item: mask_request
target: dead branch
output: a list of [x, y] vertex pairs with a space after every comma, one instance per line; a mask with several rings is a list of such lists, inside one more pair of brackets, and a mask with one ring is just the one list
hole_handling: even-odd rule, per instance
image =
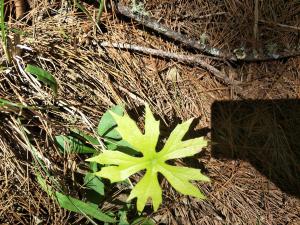
[[153, 19], [147, 16], [139, 14], [135, 12], [134, 12], [128, 7], [120, 3], [118, 3], [118, 12], [123, 15], [132, 19], [145, 26], [154, 30], [159, 33], [164, 35], [187, 46], [213, 56], [216, 57], [224, 59], [236, 60], [236, 57], [232, 54], [228, 54], [224, 52], [219, 49], [211, 47], [206, 45], [202, 45], [197, 41], [186, 36], [178, 32], [176, 32], [165, 26], [157, 22]]
[[134, 20], [140, 24], [168, 37], [169, 38], [179, 42], [188, 47], [198, 50], [203, 53], [211, 55], [220, 59], [220, 60], [237, 61], [253, 62], [274, 60], [292, 57], [300, 56], [300, 51], [295, 49], [296, 50], [286, 50], [282, 52], [274, 54], [270, 54], [262, 53], [264, 51], [251, 51], [251, 53], [245, 53], [241, 55], [230, 52], [227, 52], [220, 49], [205, 45], [200, 44], [197, 40], [190, 38], [185, 35], [181, 34], [180, 32], [176, 32], [158, 22], [154, 19], [148, 16], [142, 15], [136, 12], [133, 12], [130, 8], [126, 6], [121, 3], [117, 3], [117, 11], [122, 15], [126, 17], [130, 18]]
[[223, 73], [211, 65], [204, 61], [205, 60], [200, 59], [201, 55], [187, 55], [169, 52], [164, 51], [162, 50], [149, 48], [141, 46], [129, 44], [103, 42], [99, 43], [99, 45], [103, 47], [111, 47], [115, 48], [131, 50], [141, 52], [145, 54], [147, 54], [176, 60], [190, 64], [196, 64], [202, 67], [210, 72], [220, 81], [228, 85], [235, 85], [235, 86], [239, 84], [239, 82], [235, 81], [232, 80]]

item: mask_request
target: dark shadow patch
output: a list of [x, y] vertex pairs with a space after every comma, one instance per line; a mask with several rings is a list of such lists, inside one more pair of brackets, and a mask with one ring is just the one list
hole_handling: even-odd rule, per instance
[[213, 104], [211, 109], [212, 117], [211, 121], [212, 133], [212, 156], [219, 159], [239, 159], [249, 161], [256, 169], [279, 187], [284, 192], [300, 197], [300, 104], [300, 100], [293, 99], [289, 100], [256, 100], [234, 101], [218, 101]]

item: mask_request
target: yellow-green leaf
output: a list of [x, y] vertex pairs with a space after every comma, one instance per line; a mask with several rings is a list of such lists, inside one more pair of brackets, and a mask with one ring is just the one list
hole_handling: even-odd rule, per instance
[[117, 124], [116, 130], [122, 136], [123, 140], [130, 144], [136, 151], [142, 153], [142, 157], [134, 157], [118, 151], [105, 151], [97, 156], [86, 160], [109, 166], [104, 167], [94, 175], [106, 178], [113, 182], [121, 181], [126, 179], [130, 176], [142, 170], [146, 170], [144, 177], [140, 180], [132, 190], [128, 199], [137, 198], [137, 209], [142, 212], [148, 200], [152, 200], [154, 210], [157, 210], [162, 201], [162, 190], [158, 181], [157, 174], [160, 173], [165, 176], [171, 185], [179, 192], [199, 198], [204, 199], [205, 197], [196, 186], [193, 185], [190, 181], [194, 180], [207, 182], [211, 180], [201, 173], [200, 169], [172, 166], [166, 163], [168, 160], [192, 156], [199, 152], [208, 144], [202, 137], [181, 141], [191, 125], [192, 119], [179, 125], [173, 130], [164, 147], [161, 151], [156, 152], [156, 147], [159, 135], [159, 122], [154, 117], [148, 105], [146, 105], [145, 120], [145, 130], [144, 135], [140, 130], [135, 122], [125, 113], [123, 116], [110, 112]]

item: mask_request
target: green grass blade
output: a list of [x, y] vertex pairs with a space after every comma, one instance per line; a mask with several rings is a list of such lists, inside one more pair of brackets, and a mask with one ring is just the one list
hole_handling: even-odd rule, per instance
[[8, 106], [12, 107], [25, 108], [25, 106], [21, 104], [14, 103], [10, 101], [0, 98], [0, 107], [6, 106], [10, 107]]
[[39, 67], [28, 64], [25, 69], [25, 71], [36, 76], [38, 80], [44, 83], [45, 84], [50, 86], [50, 87], [53, 91], [55, 96], [57, 95], [57, 91], [58, 87], [57, 83], [55, 79], [52, 75], [52, 74]]
[[0, 0], [0, 21], [1, 37], [1, 42], [4, 52], [9, 63], [11, 63], [11, 59], [10, 55], [8, 51], [7, 44], [7, 36], [5, 20], [5, 15], [4, 13], [5, 9], [4, 0]]
[[5, 22], [4, 7], [4, 0], [0, 0], [0, 20], [1, 32], [1, 36], [2, 44], [5, 45], [6, 45], [6, 41], [5, 28]]
[[85, 13], [88, 18], [92, 21], [93, 21], [93, 19], [91, 15], [90, 14], [80, 2], [81, 1], [77, 1], [77, 0], [75, 2], [77, 8], [78, 8]]
[[104, 7], [104, 1], [106, 0], [99, 0], [99, 7], [97, 16], [96, 21], [99, 25], [99, 23]]
[[48, 196], [52, 198], [54, 195], [53, 188], [49, 185], [48, 185], [46, 181], [38, 171], [35, 172], [35, 173], [37, 180], [38, 183], [42, 189], [43, 190], [47, 193]]

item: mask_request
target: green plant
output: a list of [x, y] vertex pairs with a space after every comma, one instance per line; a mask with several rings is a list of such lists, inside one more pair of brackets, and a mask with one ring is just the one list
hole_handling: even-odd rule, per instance
[[101, 32], [101, 30], [98, 24], [104, 8], [105, 0], [98, 0], [99, 6], [97, 17], [94, 19], [93, 17], [84, 6], [81, 2], [81, 0], [74, 0], [74, 5], [79, 9], [87, 16], [89, 20], [93, 22], [97, 29]]
[[28, 64], [25, 69], [25, 71], [36, 76], [38, 80], [42, 82], [47, 85], [49, 85], [53, 92], [55, 97], [57, 94], [57, 89], [58, 89], [56, 80], [55, 79], [52, 75], [52, 74], [39, 67], [32, 65]]
[[[85, 202], [81, 200], [72, 197], [63, 193], [63, 189], [58, 182], [55, 177], [51, 175], [51, 171], [48, 170], [50, 163], [50, 161], [46, 158], [30, 143], [30, 139], [28, 136], [28, 132], [19, 119], [13, 119], [13, 124], [18, 127], [18, 131], [20, 136], [28, 150], [31, 154], [33, 158], [33, 165], [35, 169], [35, 174], [37, 181], [40, 185], [43, 190], [63, 208], [67, 209], [67, 210], [83, 214], [94, 224], [97, 224], [90, 218], [95, 218], [101, 221], [106, 222], [113, 223], [117, 221], [107, 213], [102, 212], [97, 205], [89, 201]], [[97, 193], [103, 194], [103, 183], [96, 181], [101, 178], [96, 177], [92, 174], [87, 173], [85, 177], [85, 186], [90, 190], [97, 190]], [[11, 102], [0, 100], [7, 105], [19, 106], [14, 103], [9, 103]], [[50, 185], [47, 181], [51, 181]], [[95, 199], [95, 195], [91, 197]]]
[[[42, 176], [39, 172], [36, 172], [37, 181], [45, 192], [52, 198], [57, 201], [60, 206], [61, 207], [70, 211], [83, 214], [84, 215], [94, 224], [97, 224], [90, 217], [94, 218], [100, 221], [112, 223], [114, 223], [117, 221], [112, 217], [107, 214], [108, 213], [103, 213], [98, 207], [97, 205], [90, 202], [85, 202], [83, 201], [64, 194], [59, 191], [54, 191], [54, 188], [47, 184], [47, 182]], [[93, 182], [98, 191], [102, 189], [102, 185], [97, 185], [97, 183]], [[92, 181], [88, 180], [89, 184]], [[91, 178], [89, 174], [89, 179]]]
[[[73, 129], [68, 136], [60, 135], [56, 137], [56, 141], [59, 148], [63, 153], [72, 154], [93, 154], [94, 156], [88, 159], [90, 163], [90, 172], [86, 173], [83, 186], [87, 193], [83, 195], [86, 199], [80, 200], [64, 194], [60, 191], [55, 191], [45, 188], [45, 181], [39, 178], [39, 182], [47, 193], [55, 198], [60, 206], [71, 211], [83, 214], [90, 220], [94, 218], [102, 221], [109, 220], [106, 216], [110, 215], [110, 219], [118, 218], [118, 224], [154, 224], [151, 219], [138, 216], [129, 222], [127, 215], [136, 214], [133, 210], [131, 200], [137, 197], [137, 207], [138, 211], [142, 211], [148, 199], [151, 198], [154, 206], [154, 210], [157, 210], [162, 201], [162, 190], [158, 182], [157, 173], [163, 174], [175, 189], [182, 193], [203, 199], [206, 197], [195, 186], [190, 183], [191, 180], [209, 181], [209, 178], [201, 174], [199, 169], [184, 167], [179, 167], [170, 165], [166, 162], [173, 159], [192, 156], [199, 152], [208, 143], [202, 138], [198, 138], [181, 141], [191, 125], [192, 119], [179, 125], [175, 128], [166, 142], [164, 148], [160, 151], [156, 153], [156, 146], [159, 135], [159, 122], [154, 117], [148, 105], [146, 105], [145, 126], [145, 132], [143, 135], [134, 121], [129, 117], [121, 106], [115, 106], [104, 114], [101, 119], [97, 128], [98, 137], [93, 136], [79, 130]], [[117, 213], [104, 213], [97, 207], [103, 200], [105, 196], [105, 189], [110, 187], [101, 178], [109, 178], [113, 182], [121, 182], [125, 185], [131, 184], [129, 176], [146, 168], [146, 174], [132, 190], [127, 202]], [[93, 216], [95, 212], [99, 212], [97, 217]]]
[[4, 15], [5, 7], [4, 0], [0, 0], [0, 20], [1, 38], [1, 42], [3, 50], [9, 63], [11, 62], [11, 56], [9, 54], [7, 46], [7, 31], [5, 21], [5, 13]]
[[5, 6], [4, 4], [4, 0], [0, 0], [0, 20], [1, 32], [1, 36], [2, 44], [6, 44], [5, 26], [5, 19], [4, 10]]
[[137, 157], [129, 155], [119, 151], [113, 151], [105, 150], [97, 156], [87, 159], [87, 161], [111, 166], [102, 167], [102, 169], [94, 174], [98, 176], [110, 179], [111, 182], [117, 182], [122, 181], [141, 170], [146, 170], [144, 177], [140, 180], [130, 193], [129, 200], [137, 197], [137, 209], [142, 212], [149, 197], [152, 199], [154, 210], [157, 210], [162, 201], [162, 190], [158, 181], [157, 174], [160, 173], [165, 176], [170, 184], [179, 192], [199, 198], [204, 200], [205, 196], [195, 186], [190, 183], [191, 180], [210, 181], [208, 177], [202, 175], [199, 169], [173, 166], [166, 163], [167, 161], [178, 158], [192, 156], [201, 151], [207, 143], [203, 138], [198, 138], [182, 141], [191, 124], [192, 119], [179, 125], [174, 129], [162, 150], [156, 153], [156, 147], [160, 133], [159, 130], [159, 122], [154, 117], [148, 105], [146, 105], [145, 120], [145, 131], [143, 135], [134, 121], [126, 114], [121, 116], [111, 111], [110, 113], [116, 122], [117, 126], [116, 130], [127, 143], [136, 151], [142, 153], [142, 157]]
[[[151, 219], [139, 216], [129, 219], [128, 220], [127, 215], [132, 209], [131, 204], [125, 203], [123, 207], [115, 213], [113, 212], [103, 212], [98, 206], [102, 203], [105, 198], [105, 188], [108, 188], [100, 177], [96, 176], [95, 174], [99, 169], [97, 164], [91, 162], [89, 168], [91, 172], [87, 172], [83, 178], [84, 183], [79, 185], [82, 187], [81, 192], [83, 199], [79, 199], [63, 193], [63, 189], [56, 181], [55, 177], [51, 176], [48, 173], [45, 178], [38, 172], [36, 172], [37, 181], [46, 193], [59, 204], [59, 206], [70, 211], [82, 214], [93, 224], [97, 224], [93, 219], [108, 223], [112, 223], [122, 225], [132, 224], [147, 225], [154, 225]], [[64, 154], [99, 154], [101, 144], [99, 139], [82, 131], [76, 129], [72, 129], [69, 135], [60, 135], [55, 137], [57, 145]], [[113, 128], [117, 125], [109, 112], [106, 112], [102, 117], [99, 123], [98, 132], [106, 148], [112, 150], [118, 150], [130, 153], [135, 155], [136, 151], [130, 150], [128, 143], [122, 141], [120, 135]], [[110, 110], [120, 115], [124, 114], [124, 109], [120, 106], [115, 106]], [[50, 184], [47, 180], [51, 181]]]
[[23, 109], [27, 109], [32, 111], [37, 110], [41, 110], [44, 108], [37, 106], [31, 106], [25, 105], [21, 103], [18, 103], [12, 102], [8, 100], [0, 98], [0, 110], [3, 112], [18, 112], [18, 113], [20, 116]]
[[96, 22], [98, 25], [103, 12], [105, 2], [104, 4], [104, 1], [106, 0], [98, 0], [99, 6], [98, 12], [96, 20]]

